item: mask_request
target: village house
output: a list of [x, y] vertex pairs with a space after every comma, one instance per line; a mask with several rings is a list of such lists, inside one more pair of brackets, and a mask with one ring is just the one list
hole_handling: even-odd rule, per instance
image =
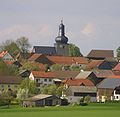
[[48, 64], [49, 66], [54, 64], [58, 64], [66, 66], [77, 65], [79, 65], [81, 67], [86, 65], [87, 67], [88, 61], [85, 57], [77, 57], [63, 56], [52, 56], [40, 54], [34, 54], [27, 60], [32, 61], [38, 62], [44, 64]]
[[20, 77], [14, 76], [0, 76], [0, 91], [4, 91], [8, 90], [17, 91], [17, 89], [18, 89], [20, 84], [22, 80]]
[[67, 99], [68, 97], [68, 102], [71, 103], [78, 103], [78, 104], [80, 103], [80, 99], [86, 97], [86, 96], [90, 96], [90, 101], [92, 102], [96, 102], [97, 89], [91, 81], [87, 79], [69, 79], [64, 81], [64, 85], [66, 89], [67, 92], [66, 93]]
[[79, 71], [52, 71], [54, 72], [50, 71], [47, 72], [43, 71], [32, 71], [30, 75], [29, 76], [30, 79], [36, 81], [38, 87], [46, 85], [57, 84], [61, 84], [62, 82], [62, 80], [68, 79], [76, 77], [79, 73]]
[[41, 87], [41, 86], [54, 84], [54, 79], [56, 79], [56, 77], [54, 73], [55, 72], [51, 72], [39, 71], [32, 71], [29, 77], [29, 79], [34, 80], [36, 82], [37, 86], [37, 87]]
[[101, 81], [110, 76], [113, 76], [115, 74], [111, 71], [113, 70], [93, 70], [89, 77], [87, 78], [90, 80], [96, 85], [100, 83]]
[[114, 53], [113, 50], [91, 50], [89, 54], [88, 53], [87, 58], [97, 60], [103, 60], [107, 58], [113, 58], [114, 57]]
[[118, 63], [117, 61], [113, 61], [101, 60], [90, 60], [92, 61], [88, 64], [88, 68], [93, 69], [99, 69], [106, 70], [110, 70], [115, 67]]
[[116, 96], [114, 90], [114, 89], [120, 85], [120, 75], [119, 78], [116, 78], [116, 76], [108, 76], [110, 77], [106, 78], [101, 82], [97, 85], [97, 102], [105, 102], [107, 100], [114, 100], [114, 96], [115, 98], [116, 100]]
[[3, 60], [9, 60], [14, 61], [14, 58], [7, 52], [9, 51], [3, 51], [1, 52], [0, 53], [0, 58]]

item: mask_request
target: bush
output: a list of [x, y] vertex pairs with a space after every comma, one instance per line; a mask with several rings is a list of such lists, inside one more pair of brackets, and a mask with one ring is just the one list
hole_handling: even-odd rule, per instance
[[80, 106], [87, 106], [89, 104], [82, 102], [81, 101]]
[[71, 103], [70, 102], [69, 106], [78, 106], [79, 104], [75, 102]]
[[90, 103], [91, 97], [90, 96], [86, 96], [84, 99], [85, 104], [86, 103]]

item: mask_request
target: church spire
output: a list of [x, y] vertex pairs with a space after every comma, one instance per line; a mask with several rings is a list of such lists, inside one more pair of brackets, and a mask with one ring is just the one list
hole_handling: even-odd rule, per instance
[[59, 26], [59, 31], [58, 35], [55, 40], [57, 43], [62, 43], [67, 44], [68, 40], [68, 39], [65, 35], [65, 27], [63, 23], [63, 20], [61, 20], [61, 22]]
[[65, 35], [65, 31], [63, 23], [63, 20], [61, 20], [61, 24], [59, 26], [59, 36], [64, 36]]

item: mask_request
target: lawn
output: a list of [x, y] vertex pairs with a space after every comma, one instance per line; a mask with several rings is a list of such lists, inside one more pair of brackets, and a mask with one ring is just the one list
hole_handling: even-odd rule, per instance
[[114, 117], [120, 115], [120, 103], [114, 103], [110, 104], [106, 103], [108, 104], [90, 104], [87, 106], [78, 106], [70, 107], [72, 106], [62, 107], [52, 107], [36, 108], [24, 108], [13, 106], [8, 109], [0, 109], [0, 117], [103, 117], [101, 116], [106, 117]]

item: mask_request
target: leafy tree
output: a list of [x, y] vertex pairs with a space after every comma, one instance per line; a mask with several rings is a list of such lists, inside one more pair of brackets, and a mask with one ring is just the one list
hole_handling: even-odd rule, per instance
[[63, 85], [58, 86], [54, 84], [52, 85], [48, 85], [47, 87], [47, 85], [42, 88], [41, 89], [41, 93], [44, 94], [55, 95], [61, 97], [62, 95], [62, 91], [64, 91], [64, 89]]
[[20, 50], [16, 43], [12, 40], [7, 40], [0, 45], [1, 50], [5, 50], [9, 52], [11, 56], [15, 57], [20, 51]]
[[81, 53], [79, 48], [74, 44], [69, 44], [69, 55], [74, 57], [74, 56], [78, 57], [79, 56], [83, 56]]
[[91, 99], [92, 98], [88, 95], [89, 96], [85, 96], [84, 101], [86, 103], [90, 103]]
[[71, 67], [70, 65], [70, 70], [75, 71], [80, 71], [81, 67], [80, 69], [80, 66], [76, 65], [72, 65]]
[[24, 37], [21, 37], [17, 39], [16, 42], [16, 43], [20, 50], [23, 54], [24, 59], [25, 58], [28, 57], [29, 48], [32, 46], [30, 44], [28, 38]]
[[18, 91], [17, 95], [17, 99], [23, 100], [27, 98], [28, 98], [28, 89], [21, 89], [21, 87]]
[[53, 64], [50, 68], [51, 71], [61, 71], [63, 66], [64, 65], [57, 64]]
[[117, 57], [120, 57], [120, 47], [118, 47], [116, 51], [117, 51]]
[[18, 75], [19, 71], [19, 69], [14, 65], [6, 65], [3, 60], [0, 60], [0, 75]]
[[28, 95], [36, 94], [37, 90], [36, 83], [28, 78], [24, 79], [20, 85], [20, 89], [24, 89], [26, 92], [28, 89]]
[[35, 62], [31, 62], [27, 61], [29, 62], [25, 62], [22, 67], [21, 69], [25, 69], [31, 71], [38, 71], [39, 69], [39, 63]]
[[63, 85], [62, 85], [58, 86], [58, 88], [56, 90], [56, 95], [60, 97], [62, 96], [62, 92], [66, 93], [65, 92], [65, 90]]
[[12, 100], [13, 100], [14, 96], [13, 98], [12, 93], [9, 89], [8, 91], [1, 92], [3, 93], [0, 95], [0, 103], [1, 101], [3, 105], [8, 105], [8, 109], [10, 105]]

